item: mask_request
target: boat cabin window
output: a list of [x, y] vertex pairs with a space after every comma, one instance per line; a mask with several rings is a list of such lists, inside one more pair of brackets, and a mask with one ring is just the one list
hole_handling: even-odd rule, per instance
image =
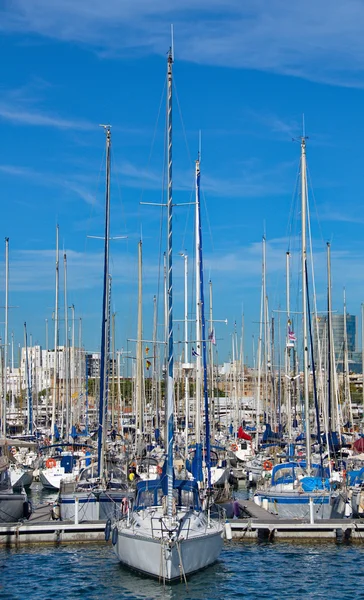
[[295, 480], [295, 471], [293, 467], [288, 467], [284, 468], [285, 467], [278, 469], [277, 470], [274, 474], [274, 484], [276, 484], [293, 483]]
[[[155, 506], [163, 506], [164, 493], [161, 487], [138, 490], [135, 509], [142, 509]], [[198, 492], [195, 490], [179, 488], [175, 488], [173, 491], [173, 496], [176, 506], [190, 507], [198, 510], [199, 505]]]

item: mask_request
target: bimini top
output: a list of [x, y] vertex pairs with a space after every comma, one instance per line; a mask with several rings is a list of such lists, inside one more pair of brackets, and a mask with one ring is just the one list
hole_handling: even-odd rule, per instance
[[[141, 481], [137, 483], [137, 494], [134, 509], [137, 510], [143, 509], [154, 506], [161, 506], [163, 497], [165, 496], [164, 491], [165, 486], [162, 483], [162, 479], [151, 480]], [[188, 507], [195, 510], [201, 510], [198, 491], [198, 483], [194, 480], [179, 480], [175, 479], [173, 483], [173, 495], [177, 507]]]

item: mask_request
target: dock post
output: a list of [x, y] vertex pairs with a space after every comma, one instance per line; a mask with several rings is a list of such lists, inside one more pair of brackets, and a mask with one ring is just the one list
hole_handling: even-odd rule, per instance
[[311, 525], [314, 524], [314, 508], [313, 499], [311, 496], [309, 499], [309, 505], [310, 519], [310, 523]]
[[79, 499], [76, 495], [75, 498], [75, 511], [74, 522], [77, 526], [79, 523]]

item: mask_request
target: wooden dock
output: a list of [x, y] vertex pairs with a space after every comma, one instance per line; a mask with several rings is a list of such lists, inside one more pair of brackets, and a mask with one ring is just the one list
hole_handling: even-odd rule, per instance
[[[242, 518], [236, 519], [229, 519], [233, 540], [241, 541], [248, 540], [266, 541], [293, 540], [298, 541], [331, 540], [337, 542], [364, 542], [364, 519], [319, 520], [313, 524], [301, 519], [281, 519], [258, 506], [252, 501], [246, 500], [239, 503], [242, 510]], [[35, 510], [29, 520], [16, 523], [0, 524], [0, 546], [15, 547], [25, 544], [48, 543], [54, 544], [67, 543], [81, 543], [104, 542], [105, 521], [95, 521], [76, 523], [72, 521], [51, 520], [51, 505], [42, 505]]]

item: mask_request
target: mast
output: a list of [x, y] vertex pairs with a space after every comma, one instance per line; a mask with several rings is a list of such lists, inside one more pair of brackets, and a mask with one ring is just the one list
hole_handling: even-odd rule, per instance
[[115, 311], [112, 314], [112, 404], [111, 419], [111, 423], [112, 431], [115, 427], [115, 360], [116, 362], [115, 353]]
[[25, 380], [27, 395], [28, 432], [31, 435], [33, 432], [33, 412], [32, 393], [30, 380], [29, 363], [28, 351], [27, 330], [26, 321], [24, 324], [24, 334], [25, 356]]
[[[138, 324], [137, 337], [136, 360], [136, 425], [137, 435], [141, 441], [144, 429], [143, 390], [143, 356], [142, 345], [143, 333], [142, 326], [143, 328], [142, 317], [142, 242], [139, 240], [138, 249]], [[136, 443], [138, 449], [138, 440]]]
[[54, 381], [52, 403], [52, 410], [51, 429], [50, 436], [52, 440], [55, 440], [56, 410], [56, 406], [58, 399], [58, 317], [59, 285], [59, 227], [57, 223], [56, 228], [56, 248], [55, 283], [55, 300], [54, 323]]
[[[67, 260], [66, 253], [64, 253], [64, 307], [65, 329], [65, 340], [64, 363], [64, 375], [65, 381], [64, 392], [65, 396], [66, 420], [66, 426], [65, 437], [67, 441], [70, 433], [69, 404], [70, 400], [69, 387], [69, 352], [68, 329], [68, 314], [67, 291]], [[62, 422], [63, 420], [63, 414], [62, 416]]]
[[348, 420], [350, 423], [350, 427], [353, 427], [353, 420], [351, 400], [350, 383], [349, 367], [348, 354], [348, 347], [347, 324], [347, 319], [346, 296], [346, 292], [344, 287], [344, 349], [343, 364], [344, 386], [344, 394], [345, 402], [344, 407], [348, 402], [348, 410], [347, 412]]
[[292, 440], [292, 426], [291, 403], [291, 342], [289, 335], [292, 330], [291, 326], [290, 311], [290, 252], [286, 252], [286, 300], [287, 322], [286, 345], [286, 412], [288, 436], [290, 443]]
[[199, 164], [199, 160], [197, 160], [195, 170], [195, 253], [196, 267], [195, 271], [196, 297], [196, 348], [195, 352], [196, 364], [195, 419], [195, 434], [196, 440], [195, 461], [195, 466], [193, 474], [197, 481], [202, 481], [202, 455], [201, 432], [201, 415], [202, 409], [201, 402], [202, 380], [202, 321], [201, 276], [201, 257], [200, 248], [201, 244], [200, 235], [201, 231], [200, 226], [199, 186], [199, 179], [200, 175]]
[[362, 357], [362, 423], [364, 423], [364, 303], [362, 303], [361, 306], [361, 333]]
[[185, 373], [185, 381], [184, 385], [185, 397], [185, 455], [187, 458], [188, 452], [188, 443], [189, 421], [189, 372], [188, 349], [188, 255], [185, 253], [181, 254], [184, 259], [184, 364], [182, 365]]
[[6, 438], [6, 418], [7, 400], [8, 378], [7, 368], [8, 364], [8, 300], [9, 292], [8, 288], [9, 274], [9, 239], [7, 236], [5, 239], [5, 328], [4, 351], [4, 377], [3, 392], [4, 396], [3, 405], [3, 434]]
[[109, 297], [110, 293], [109, 278], [109, 252], [110, 230], [110, 171], [111, 149], [111, 130], [109, 125], [104, 126], [106, 137], [106, 174], [105, 197], [105, 227], [104, 250], [103, 296], [102, 315], [101, 338], [100, 377], [99, 423], [98, 426], [98, 477], [102, 480], [104, 473], [105, 449], [104, 444], [104, 440], [106, 436], [107, 424], [107, 397], [108, 383], [109, 359], [107, 350], [108, 346], [109, 330]]
[[70, 407], [70, 429], [72, 429], [73, 424], [79, 422], [79, 417], [74, 418], [74, 413], [78, 414], [75, 405], [74, 400], [76, 386], [75, 367], [75, 308], [73, 303], [69, 308], [71, 309], [72, 319], [71, 349], [69, 351], [70, 356], [69, 385]]
[[155, 434], [156, 442], [160, 443], [160, 417], [159, 400], [159, 396], [157, 388], [157, 313], [157, 300], [154, 294], [153, 301], [153, 356], [152, 363], [153, 367], [152, 380], [152, 406], [155, 411], [155, 429], [158, 430], [157, 435], [155, 430]]
[[[213, 320], [213, 305], [212, 282], [210, 278], [209, 285], [209, 317], [211, 332], [211, 337], [209, 345], [210, 376], [211, 378], [211, 402], [212, 424], [212, 438], [215, 438], [215, 406], [214, 383], [214, 359], [213, 355], [214, 353], [213, 345], [215, 340], [215, 336]], [[220, 416], [220, 412], [218, 409], [218, 413]]]
[[262, 253], [262, 283], [261, 292], [260, 315], [259, 330], [258, 349], [257, 364], [257, 385], [256, 408], [256, 448], [258, 452], [259, 438], [259, 434], [260, 416], [261, 408], [260, 404], [261, 394], [261, 364], [262, 344], [263, 326], [264, 288], [263, 284], [264, 276], [264, 265], [265, 257], [264, 242], [265, 238], [263, 236]]
[[173, 317], [172, 274], [172, 166], [172, 74], [173, 56], [171, 48], [168, 55], [167, 68], [167, 137], [168, 159], [167, 185], [168, 191], [167, 214], [168, 219], [167, 228], [167, 284], [168, 306], [168, 352], [167, 389], [167, 466], [166, 470], [168, 486], [167, 513], [170, 520], [172, 519], [173, 485], [173, 460], [174, 420], [174, 377], [173, 368], [174, 364], [173, 349]]
[[49, 354], [48, 331], [48, 320], [46, 317], [45, 322], [45, 332], [46, 356], [45, 354], [46, 361], [45, 359], [46, 367], [45, 388], [46, 394], [46, 410], [45, 423], [46, 429], [48, 426], [48, 413], [49, 391]]
[[306, 138], [302, 136], [301, 141], [301, 213], [302, 235], [301, 261], [302, 275], [302, 302], [303, 324], [303, 338], [304, 394], [305, 419], [306, 435], [306, 459], [308, 476], [311, 476], [311, 456], [310, 421], [309, 398], [309, 356], [308, 339], [307, 316], [307, 291], [306, 280], [307, 258], [307, 242], [306, 238], [307, 212], [307, 191], [306, 168]]

